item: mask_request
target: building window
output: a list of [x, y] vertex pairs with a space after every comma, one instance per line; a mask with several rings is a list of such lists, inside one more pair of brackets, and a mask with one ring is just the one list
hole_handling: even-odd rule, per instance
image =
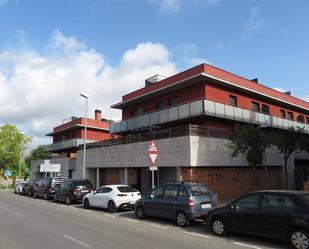
[[252, 110], [256, 112], [260, 112], [260, 104], [257, 102], [253, 102], [252, 100]]
[[148, 108], [144, 107], [139, 107], [138, 110], [138, 114], [148, 113], [146, 112], [148, 112]]
[[232, 95], [229, 95], [229, 104], [233, 106], [237, 106], [237, 97]]
[[158, 110], [164, 108], [164, 101], [160, 101], [156, 103], [155, 106], [156, 110]]
[[290, 120], [294, 120], [293, 113], [291, 112], [287, 112], [287, 119]]
[[299, 122], [304, 123], [305, 119], [304, 121], [304, 116], [303, 115], [299, 115], [297, 118], [298, 123]]
[[309, 117], [306, 117], [306, 122], [309, 126]]
[[268, 114], [270, 113], [270, 110], [268, 105], [262, 104], [262, 112]]
[[172, 106], [179, 104], [178, 103], [178, 97], [172, 97], [174, 98], [169, 98], [167, 102], [169, 107]]
[[285, 110], [282, 110], [281, 108], [280, 113], [280, 117], [284, 119], [286, 118], [286, 114]]
[[138, 115], [138, 109], [136, 108], [132, 110], [131, 111], [131, 116], [133, 117]]

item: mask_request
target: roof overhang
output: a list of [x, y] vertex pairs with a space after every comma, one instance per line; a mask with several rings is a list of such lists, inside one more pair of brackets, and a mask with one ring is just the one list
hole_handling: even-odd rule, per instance
[[[76, 124], [76, 125], [69, 127], [56, 131], [51, 132], [46, 134], [46, 136], [52, 136], [57, 134], [62, 133], [76, 129], [80, 128], [84, 128], [86, 126], [82, 124]], [[87, 129], [89, 129], [105, 131], [109, 132], [109, 129], [99, 127], [89, 126], [87, 124]]]
[[179, 81], [177, 81], [171, 84], [166, 86], [144, 94], [126, 101], [120, 102], [111, 106], [112, 108], [121, 109], [134, 105], [150, 98], [150, 97], [154, 97], [187, 87], [196, 84], [203, 82], [209, 82], [217, 84], [222, 86], [223, 85], [227, 87], [241, 92], [250, 93], [254, 95], [269, 99], [276, 102], [287, 105], [293, 108], [296, 108], [300, 110], [305, 111], [305, 113], [309, 113], [309, 110], [304, 107], [282, 99], [266, 94], [260, 92], [237, 84], [220, 78], [214, 76], [203, 72], [201, 72], [192, 76]]

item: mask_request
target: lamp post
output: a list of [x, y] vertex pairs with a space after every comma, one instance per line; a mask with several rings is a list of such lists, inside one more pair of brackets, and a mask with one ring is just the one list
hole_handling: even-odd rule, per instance
[[83, 164], [82, 177], [84, 180], [85, 176], [85, 172], [86, 156], [86, 144], [87, 128], [87, 116], [88, 100], [88, 95], [83, 93], [80, 93], [80, 97], [81, 95], [84, 99], [85, 97], [85, 122], [84, 137], [84, 141], [83, 148], [84, 146], [83, 153]]
[[24, 133], [23, 132], [19, 132], [19, 133], [21, 136], [20, 150], [20, 154], [19, 167], [18, 179], [20, 182], [21, 170], [22, 157], [23, 143], [23, 137]]

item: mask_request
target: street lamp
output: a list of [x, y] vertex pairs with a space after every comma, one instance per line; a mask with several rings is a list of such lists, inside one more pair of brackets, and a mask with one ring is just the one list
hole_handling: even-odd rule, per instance
[[85, 121], [84, 138], [84, 143], [83, 148], [84, 146], [83, 155], [83, 164], [82, 177], [84, 180], [85, 176], [85, 172], [86, 156], [86, 143], [87, 127], [87, 116], [88, 100], [88, 95], [83, 93], [80, 93], [80, 97], [81, 95], [84, 99], [85, 97]]
[[20, 151], [20, 156], [19, 167], [19, 171], [18, 178], [20, 182], [21, 169], [22, 157], [23, 143], [23, 137], [24, 133], [23, 132], [19, 132], [19, 133], [21, 136]]

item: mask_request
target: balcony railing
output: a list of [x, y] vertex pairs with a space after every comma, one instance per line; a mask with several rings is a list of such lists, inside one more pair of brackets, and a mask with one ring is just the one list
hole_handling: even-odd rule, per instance
[[252, 111], [245, 109], [208, 100], [202, 99], [179, 105], [156, 111], [140, 115], [136, 117], [111, 124], [110, 133], [118, 133], [128, 131], [137, 130], [173, 121], [204, 115], [221, 118], [238, 121], [282, 129], [288, 129], [291, 127], [297, 128], [302, 128], [305, 133], [309, 133], [309, 125], [302, 123], [276, 117], [270, 115]]
[[[85, 142], [84, 141], [83, 139], [69, 139], [71, 140], [67, 140], [51, 144], [45, 146], [45, 149], [48, 151], [57, 151], [65, 149], [77, 147]], [[92, 140], [86, 140], [86, 143], [90, 143], [94, 141]]]

